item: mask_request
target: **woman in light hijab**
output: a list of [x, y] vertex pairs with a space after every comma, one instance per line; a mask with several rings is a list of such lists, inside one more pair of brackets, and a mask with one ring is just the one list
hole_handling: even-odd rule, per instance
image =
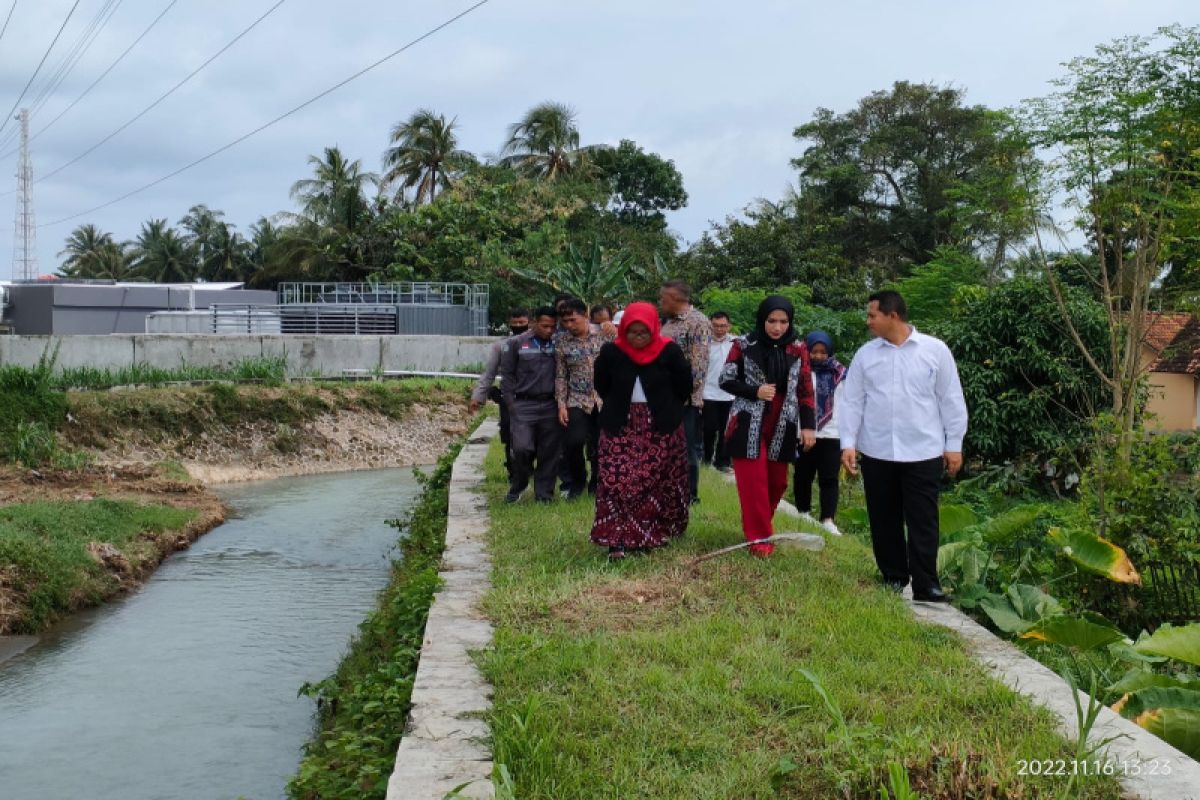
[[594, 387], [602, 402], [599, 420], [599, 480], [596, 492], [596, 514], [591, 536], [594, 543], [608, 547], [609, 559], [623, 559], [628, 551], [655, 548], [682, 534], [687, 526], [690, 496], [683, 409], [691, 391], [692, 372], [679, 345], [661, 335], [657, 309], [647, 302], [628, 305], [621, 319], [615, 342], [604, 344], [594, 362]]
[[819, 492], [820, 525], [833, 535], [841, 535], [834, 521], [837, 509], [841, 450], [837, 426], [837, 401], [841, 395], [840, 387], [847, 369], [835, 358], [832, 339], [826, 332], [818, 330], [806, 335], [805, 341], [810, 356], [816, 407], [816, 445], [810, 450], [798, 450], [794, 479], [794, 493], [798, 510], [804, 515], [811, 517], [812, 505], [812, 485], [814, 476], [818, 478]]
[[808, 351], [793, 329], [794, 306], [783, 296], [769, 296], [758, 307], [755, 331], [736, 340], [722, 369], [720, 389], [734, 395], [726, 435], [727, 451], [732, 457], [741, 508], [743, 532], [753, 555], [767, 557], [775, 550], [771, 543], [759, 541], [774, 535], [772, 517], [787, 487], [790, 467], [798, 448], [811, 449], [815, 442], [815, 403]]

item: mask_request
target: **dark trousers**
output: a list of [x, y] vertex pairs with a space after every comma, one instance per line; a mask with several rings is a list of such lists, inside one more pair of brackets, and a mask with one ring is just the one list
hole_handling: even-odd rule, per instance
[[703, 427], [700, 408], [690, 405], [684, 408], [683, 423], [685, 432], [688, 462], [688, 471], [690, 495], [693, 501], [698, 500], [699, 466], [703, 457]]
[[703, 461], [719, 468], [730, 466], [730, 459], [726, 451], [724, 435], [726, 430], [731, 401], [719, 401], [705, 400], [702, 411], [703, 433]]
[[594, 493], [598, 479], [598, 468], [597, 461], [599, 430], [598, 412], [594, 411], [590, 413], [581, 408], [568, 408], [568, 424], [565, 429], [565, 437], [563, 447], [563, 459], [566, 465], [569, 485], [573, 494], [581, 494], [586, 486], [588, 491]]
[[820, 513], [819, 520], [833, 519], [837, 512], [841, 448], [839, 439], [817, 438], [815, 446], [810, 451], [802, 451], [795, 462], [794, 483], [794, 492], [797, 509], [803, 512], [812, 512], [812, 483], [815, 476], [818, 480], [819, 490]]
[[553, 499], [555, 480], [560, 459], [564, 429], [558, 419], [557, 406], [554, 401], [517, 400], [514, 404], [510, 420], [512, 451], [510, 475], [510, 493], [518, 495], [526, 489], [532, 474], [536, 499], [548, 501]]
[[862, 456], [861, 468], [875, 559], [884, 580], [906, 582], [911, 576], [914, 592], [940, 587], [936, 570], [939, 539], [938, 496], [943, 466], [942, 458], [913, 462], [895, 462]]

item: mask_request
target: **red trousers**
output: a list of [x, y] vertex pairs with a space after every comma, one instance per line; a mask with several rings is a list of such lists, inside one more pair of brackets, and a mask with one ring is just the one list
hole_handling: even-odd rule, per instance
[[774, 533], [772, 521], [774, 513], [789, 484], [789, 462], [768, 461], [764, 445], [757, 459], [733, 458], [732, 462], [741, 508], [743, 532], [748, 542], [770, 537]]

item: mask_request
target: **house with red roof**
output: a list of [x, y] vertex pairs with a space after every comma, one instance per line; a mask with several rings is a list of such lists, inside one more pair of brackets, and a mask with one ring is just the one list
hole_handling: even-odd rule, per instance
[[1150, 429], [1164, 431], [1180, 431], [1200, 428], [1200, 320], [1194, 314], [1178, 312], [1152, 312], [1142, 350], [1143, 365], [1148, 368], [1149, 395], [1146, 425]]

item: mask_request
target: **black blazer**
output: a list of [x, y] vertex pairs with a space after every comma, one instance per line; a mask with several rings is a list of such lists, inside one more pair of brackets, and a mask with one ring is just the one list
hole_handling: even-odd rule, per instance
[[603, 403], [599, 418], [600, 427], [611, 435], [617, 435], [628, 422], [632, 393], [636, 378], [640, 378], [652, 419], [652, 428], [658, 433], [671, 433], [682, 424], [684, 405], [690, 397], [692, 388], [691, 369], [680, 346], [670, 341], [655, 360], [645, 365], [637, 365], [619, 348], [613, 343], [604, 344], [594, 362], [594, 386]]

